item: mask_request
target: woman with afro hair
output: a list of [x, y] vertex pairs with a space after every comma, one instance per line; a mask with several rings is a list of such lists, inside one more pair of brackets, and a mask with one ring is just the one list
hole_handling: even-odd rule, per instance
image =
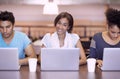
[[104, 48], [109, 48], [120, 47], [120, 11], [116, 9], [110, 8], [108, 8], [105, 14], [107, 22], [107, 28], [109, 28], [105, 31], [100, 33], [95, 34], [91, 41], [90, 49], [90, 53], [89, 57], [91, 58], [95, 58], [97, 61], [97, 67], [99, 67], [99, 69], [102, 65], [103, 56], [103, 52]]

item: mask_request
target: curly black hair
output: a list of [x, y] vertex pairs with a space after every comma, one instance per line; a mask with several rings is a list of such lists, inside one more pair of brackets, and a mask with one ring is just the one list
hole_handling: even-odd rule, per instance
[[120, 28], [120, 11], [116, 9], [110, 8], [108, 8], [105, 14], [106, 14], [107, 24], [108, 22], [108, 27], [111, 27], [113, 25], [117, 25], [118, 28]]
[[4, 11], [0, 11], [0, 21], [10, 21], [14, 26], [15, 20], [15, 18], [12, 12]]
[[54, 23], [55, 27], [56, 25], [61, 18], [67, 18], [67, 19], [69, 23], [69, 29], [67, 30], [70, 34], [73, 28], [74, 21], [72, 15], [70, 13], [66, 12], [62, 12], [55, 18]]

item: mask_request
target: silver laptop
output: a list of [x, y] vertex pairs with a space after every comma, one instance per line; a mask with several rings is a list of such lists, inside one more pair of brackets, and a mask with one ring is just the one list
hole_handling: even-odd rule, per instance
[[103, 65], [101, 69], [104, 70], [120, 70], [120, 48], [104, 48], [103, 61]]
[[79, 70], [79, 63], [80, 49], [78, 48], [41, 48], [41, 70]]
[[18, 49], [16, 48], [0, 48], [0, 70], [19, 70], [20, 69], [19, 62], [18, 53]]
[[[16, 71], [0, 71], [0, 79], [21, 79], [20, 74], [22, 72]], [[22, 74], [24, 73], [23, 71]]]

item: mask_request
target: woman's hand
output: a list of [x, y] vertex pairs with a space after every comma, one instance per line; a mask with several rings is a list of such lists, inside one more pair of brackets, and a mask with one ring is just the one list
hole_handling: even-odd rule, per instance
[[102, 66], [103, 61], [101, 60], [97, 60], [97, 67], [99, 68], [103, 67]]

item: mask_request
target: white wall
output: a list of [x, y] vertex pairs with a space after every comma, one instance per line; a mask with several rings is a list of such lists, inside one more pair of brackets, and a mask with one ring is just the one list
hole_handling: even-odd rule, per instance
[[[106, 7], [103, 3], [103, 5], [95, 4], [97, 5], [93, 4], [89, 5], [85, 4], [86, 5], [81, 4], [83, 5], [77, 4], [79, 5], [59, 5], [59, 13], [63, 11], [65, 11], [69, 12], [73, 15], [74, 19], [79, 21], [80, 20], [92, 21], [95, 22], [100, 21], [104, 22], [105, 20], [104, 11], [105, 13]], [[16, 18], [16, 21], [53, 21], [56, 15], [44, 15], [42, 14], [43, 10], [43, 6], [41, 5], [0, 5], [0, 10], [7, 10], [13, 12]], [[120, 8], [120, 6], [118, 5], [111, 5], [114, 7]]]

